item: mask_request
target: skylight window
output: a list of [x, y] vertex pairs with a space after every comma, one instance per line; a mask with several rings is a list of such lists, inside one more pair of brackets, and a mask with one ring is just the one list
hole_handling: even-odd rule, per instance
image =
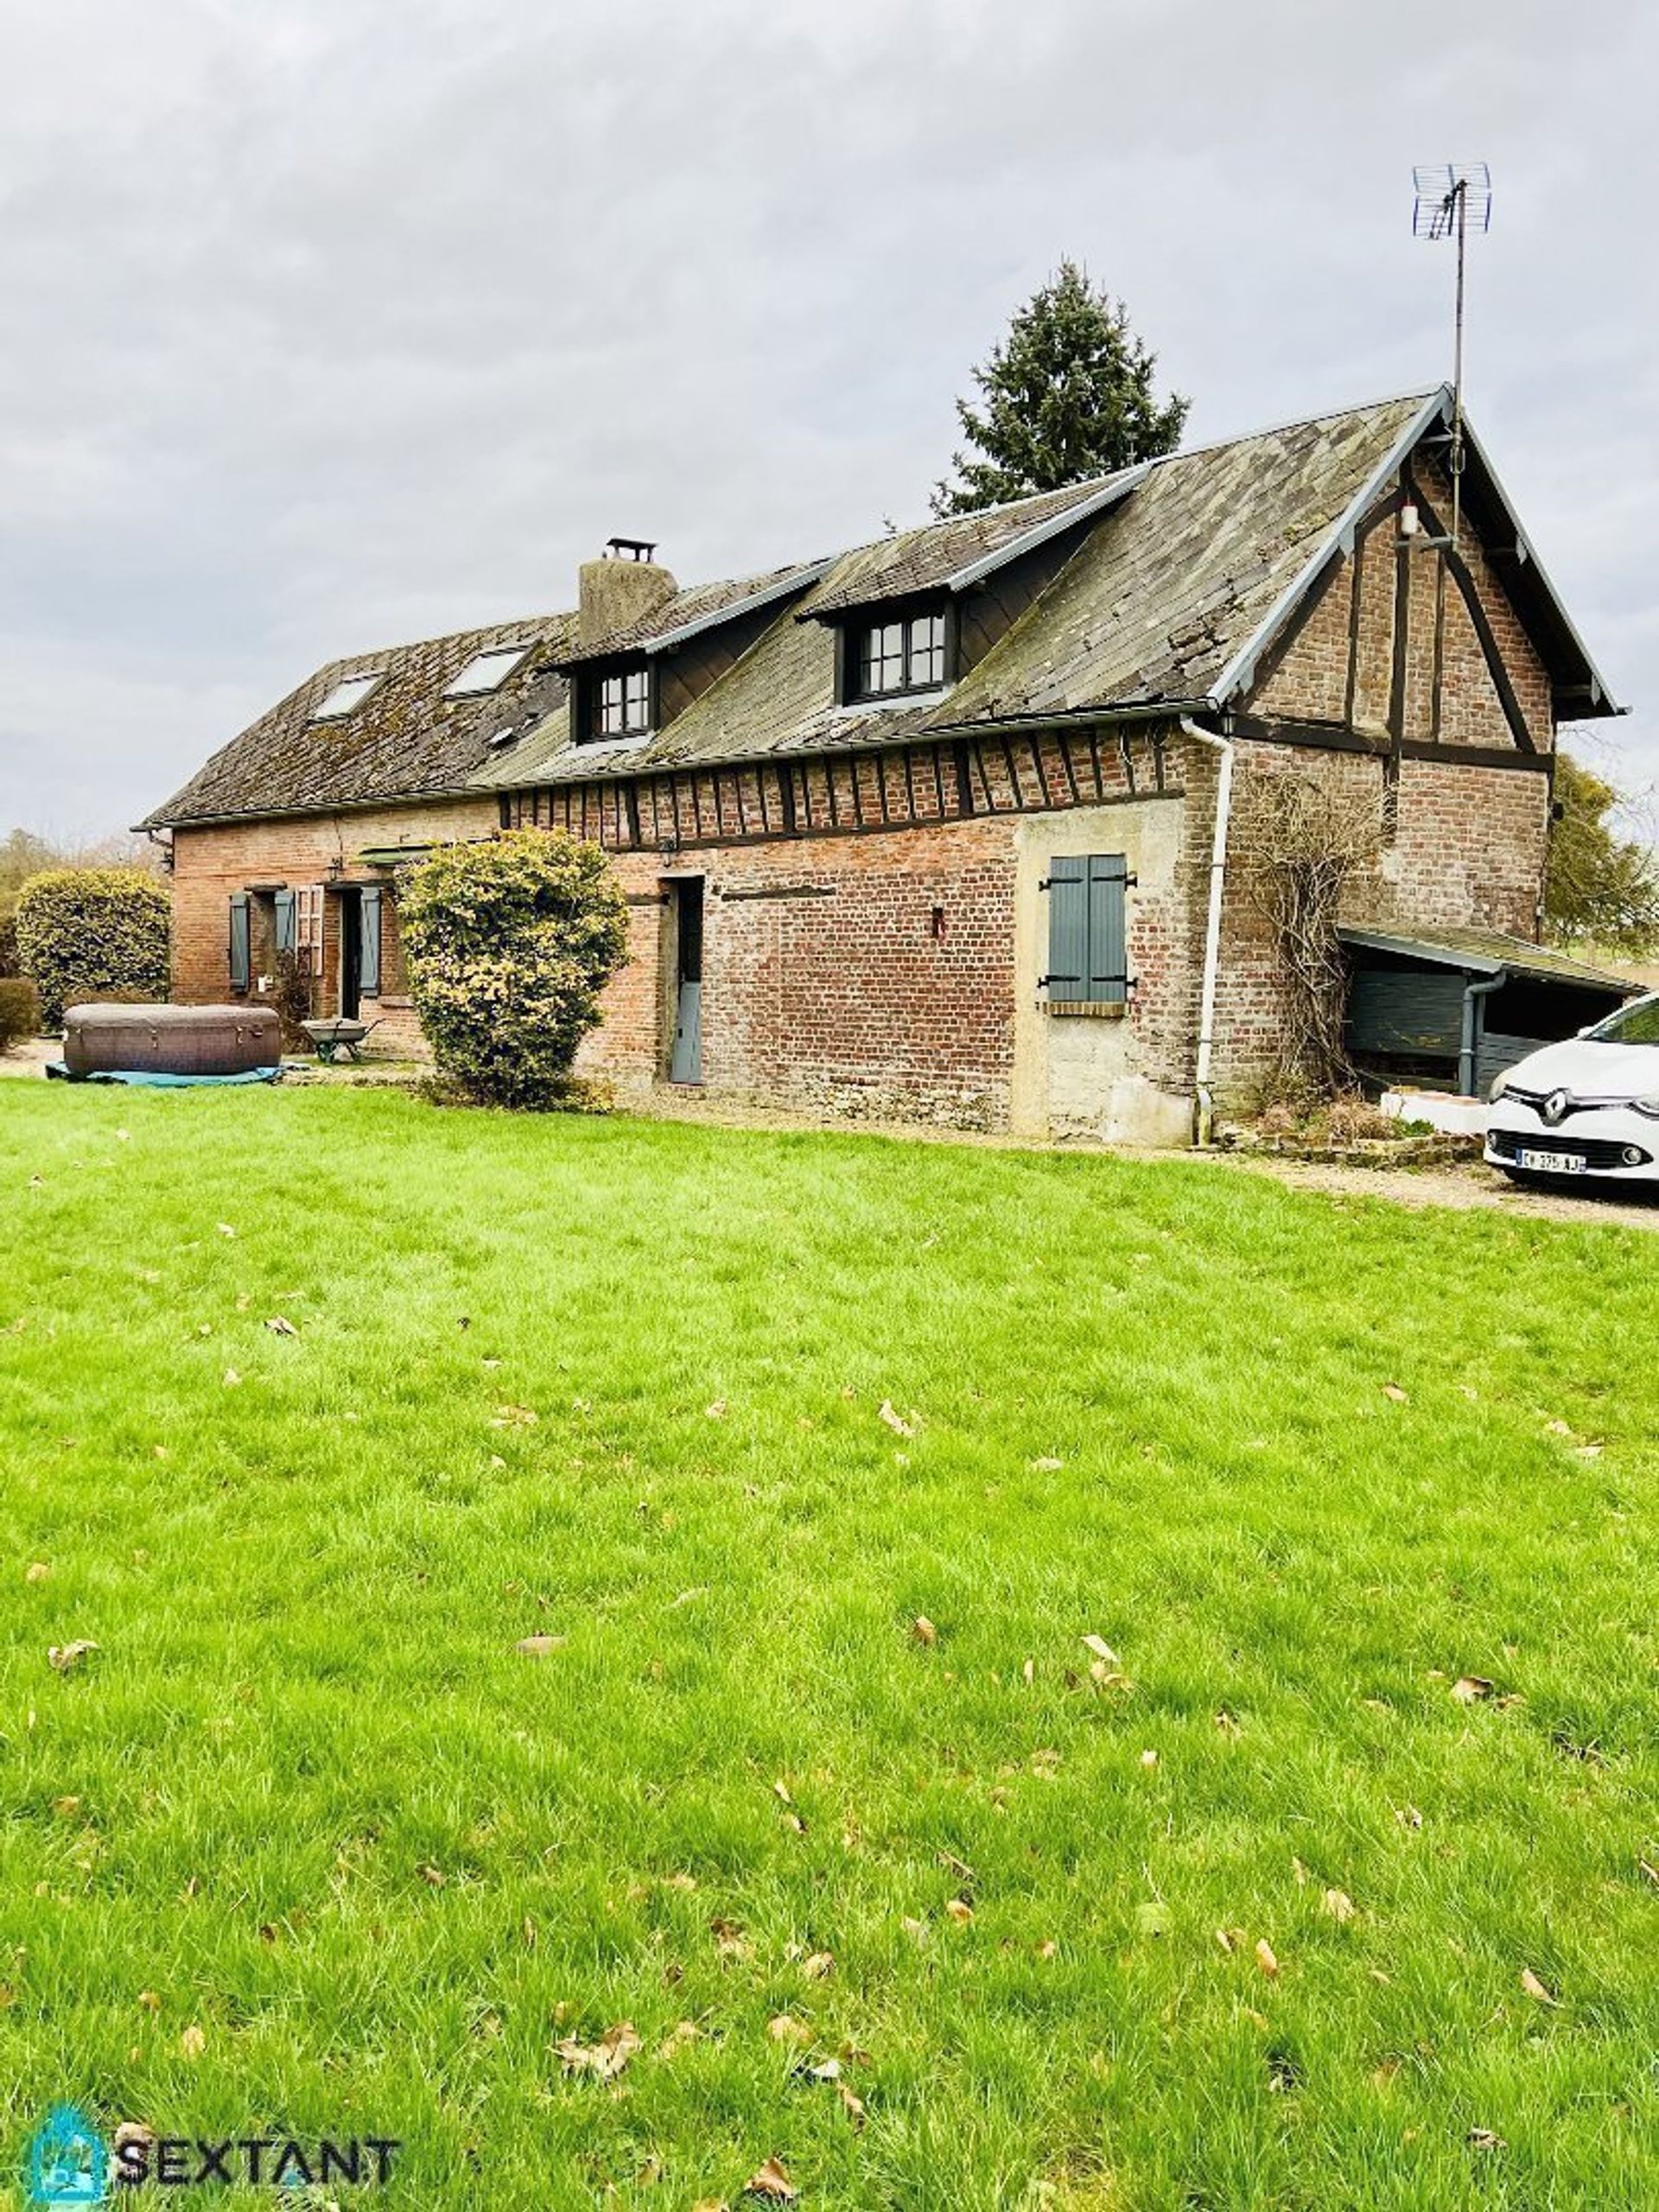
[[315, 711], [312, 719], [315, 721], [342, 719], [351, 715], [379, 684], [384, 672], [377, 671], [347, 677], [340, 681]]
[[463, 667], [446, 688], [445, 696], [452, 698], [483, 696], [496, 691], [524, 660], [531, 649], [526, 644], [482, 651]]

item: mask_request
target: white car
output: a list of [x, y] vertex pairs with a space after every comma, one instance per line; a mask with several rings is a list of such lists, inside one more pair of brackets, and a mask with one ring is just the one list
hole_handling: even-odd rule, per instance
[[1491, 1086], [1484, 1158], [1516, 1180], [1568, 1176], [1659, 1183], [1659, 992], [1637, 999], [1571, 1039], [1547, 1046], [1496, 1077]]

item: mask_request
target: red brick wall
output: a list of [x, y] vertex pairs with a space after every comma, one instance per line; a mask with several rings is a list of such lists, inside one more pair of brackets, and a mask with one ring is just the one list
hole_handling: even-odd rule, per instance
[[[172, 988], [175, 999], [189, 1003], [222, 1003], [230, 999], [227, 957], [229, 897], [253, 883], [301, 885], [329, 882], [331, 867], [347, 882], [386, 884], [388, 876], [357, 864], [356, 855], [367, 848], [471, 838], [493, 834], [499, 817], [493, 798], [176, 830], [174, 836]], [[383, 1020], [373, 1040], [378, 1051], [423, 1054], [424, 1044], [408, 1002], [393, 900], [383, 899], [382, 989], [378, 1000], [365, 1000], [364, 1018]], [[317, 1011], [334, 1013], [339, 1004], [339, 901], [328, 897], [325, 905], [325, 974], [315, 988]], [[270, 953], [255, 938], [255, 970]]]

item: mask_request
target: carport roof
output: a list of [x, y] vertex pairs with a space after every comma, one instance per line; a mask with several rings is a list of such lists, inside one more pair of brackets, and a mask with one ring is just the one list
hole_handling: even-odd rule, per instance
[[1500, 931], [1470, 928], [1414, 926], [1409, 931], [1342, 925], [1337, 932], [1343, 944], [1382, 951], [1474, 974], [1490, 976], [1509, 974], [1564, 985], [1632, 995], [1643, 987], [1633, 979], [1593, 967], [1553, 949]]

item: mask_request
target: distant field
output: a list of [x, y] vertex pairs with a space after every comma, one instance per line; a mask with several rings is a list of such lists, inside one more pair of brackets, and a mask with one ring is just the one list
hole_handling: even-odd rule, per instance
[[[1642, 1231], [1330, 1201], [1222, 1169], [607, 1121], [442, 1113], [387, 1093], [133, 1094], [0, 1086], [0, 2202], [35, 2121], [60, 2100], [174, 2137], [397, 2139], [391, 2183], [299, 2199], [428, 2208], [730, 2205], [770, 2158], [811, 2208], [1649, 2207], [1659, 2202], [1655, 1245]], [[626, 2023], [612, 2079], [576, 2057]], [[99, 1646], [60, 1673], [48, 1647]]]

